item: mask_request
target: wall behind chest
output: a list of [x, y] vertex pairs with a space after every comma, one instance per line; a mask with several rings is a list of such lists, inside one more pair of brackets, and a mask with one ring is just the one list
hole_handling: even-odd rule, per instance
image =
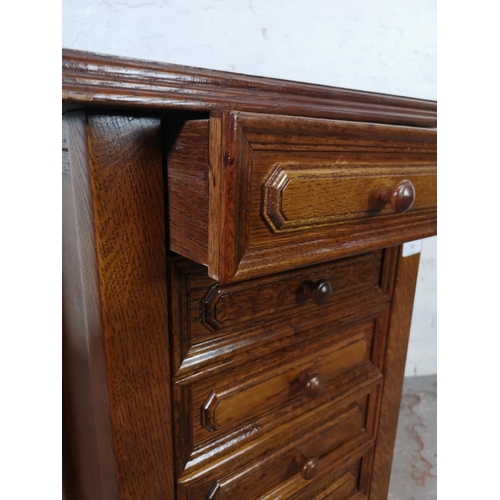
[[[289, 1], [239, 0], [115, 0], [63, 0], [63, 47], [207, 68], [429, 99], [436, 99], [436, 0], [418, 0], [411, 2], [353, 0], [348, 2], [337, 0]], [[436, 237], [424, 242], [419, 274], [406, 371], [407, 375], [436, 373]]]

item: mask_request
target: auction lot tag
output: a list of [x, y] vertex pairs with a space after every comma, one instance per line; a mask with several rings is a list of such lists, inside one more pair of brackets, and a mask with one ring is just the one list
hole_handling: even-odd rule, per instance
[[422, 242], [421, 238], [420, 240], [417, 240], [409, 242], [403, 244], [402, 256], [407, 257], [421, 252]]

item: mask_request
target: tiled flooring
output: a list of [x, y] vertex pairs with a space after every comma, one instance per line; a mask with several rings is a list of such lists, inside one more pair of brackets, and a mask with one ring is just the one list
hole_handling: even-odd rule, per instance
[[437, 439], [436, 435], [437, 413], [437, 376], [413, 377], [405, 379], [392, 470], [390, 490], [388, 500], [431, 500], [437, 498]]

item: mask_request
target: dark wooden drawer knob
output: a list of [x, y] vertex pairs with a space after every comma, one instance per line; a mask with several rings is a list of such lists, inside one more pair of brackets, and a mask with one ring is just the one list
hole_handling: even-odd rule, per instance
[[415, 199], [415, 189], [411, 181], [407, 180], [403, 180], [391, 187], [383, 187], [379, 189], [377, 199], [385, 203], [390, 203], [393, 210], [397, 213], [403, 213], [410, 209]]
[[318, 397], [322, 394], [324, 387], [324, 381], [323, 376], [319, 374], [309, 375], [304, 373], [300, 376], [303, 386], [304, 393], [308, 398], [314, 399]]
[[318, 473], [320, 468], [319, 461], [317, 458], [309, 458], [304, 464], [301, 469], [301, 473], [302, 477], [306, 480], [310, 480], [314, 478]]
[[321, 305], [326, 303], [332, 295], [332, 288], [331, 284], [328, 280], [324, 279], [314, 283], [309, 282], [305, 284], [304, 289], [305, 294], [317, 305]]

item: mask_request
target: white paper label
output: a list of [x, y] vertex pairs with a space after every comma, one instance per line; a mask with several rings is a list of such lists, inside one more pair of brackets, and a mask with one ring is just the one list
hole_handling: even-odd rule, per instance
[[421, 252], [422, 240], [416, 240], [414, 241], [408, 242], [403, 244], [402, 256], [407, 257]]

